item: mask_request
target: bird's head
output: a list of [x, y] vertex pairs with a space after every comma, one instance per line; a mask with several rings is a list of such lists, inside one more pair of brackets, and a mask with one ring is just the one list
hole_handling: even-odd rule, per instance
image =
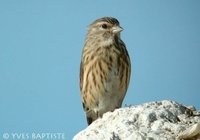
[[93, 22], [93, 23], [89, 25], [89, 29], [88, 32], [87, 37], [91, 39], [95, 39], [97, 41], [104, 43], [108, 45], [111, 44], [115, 37], [119, 38], [120, 37], [120, 33], [123, 29], [124, 28], [120, 27], [119, 22], [116, 18], [110, 17], [104, 17], [99, 19], [98, 19]]

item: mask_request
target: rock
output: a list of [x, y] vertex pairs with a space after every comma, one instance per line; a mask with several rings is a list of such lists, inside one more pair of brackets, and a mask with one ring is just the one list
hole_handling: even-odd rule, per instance
[[74, 136], [73, 140], [147, 140], [170, 140], [181, 139], [179, 140], [186, 139], [200, 139], [200, 112], [196, 111], [195, 107], [187, 107], [174, 101], [163, 100], [165, 101], [146, 103], [142, 105], [135, 106], [131, 106], [123, 108], [117, 109], [113, 112], [108, 112], [103, 115], [103, 117], [98, 119], [85, 129], [80, 132], [75, 136]]

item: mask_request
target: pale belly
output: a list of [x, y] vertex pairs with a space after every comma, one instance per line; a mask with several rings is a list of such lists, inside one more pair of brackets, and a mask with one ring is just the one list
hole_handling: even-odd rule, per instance
[[119, 98], [122, 97], [119, 95], [123, 94], [119, 87], [120, 87], [120, 84], [121, 80], [120, 82], [119, 77], [114, 71], [110, 73], [110, 78], [106, 81], [104, 83], [104, 91], [98, 91], [101, 92], [105, 92], [101, 94], [99, 94], [103, 96], [101, 96], [97, 99], [99, 103], [97, 104], [99, 105], [94, 108], [95, 113], [96, 112], [98, 112], [98, 114], [102, 114], [109, 111], [114, 111], [115, 108], [119, 108], [121, 105], [121, 101], [123, 101]]

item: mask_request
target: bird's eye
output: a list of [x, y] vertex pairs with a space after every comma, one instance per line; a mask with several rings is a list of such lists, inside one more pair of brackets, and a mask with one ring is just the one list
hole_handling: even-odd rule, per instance
[[105, 24], [104, 23], [101, 27], [104, 29], [107, 29], [108, 26]]

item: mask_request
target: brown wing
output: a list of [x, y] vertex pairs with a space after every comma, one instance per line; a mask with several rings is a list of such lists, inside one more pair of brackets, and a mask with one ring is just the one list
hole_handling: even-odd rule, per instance
[[[89, 126], [96, 118], [97, 118], [95, 114], [91, 109], [90, 111], [88, 107], [87, 107], [85, 102], [86, 102], [84, 99], [84, 95], [83, 94], [85, 93], [82, 93], [83, 81], [84, 70], [83, 65], [81, 60], [80, 69], [80, 88], [81, 92], [82, 104], [84, 110], [86, 114], [87, 122]], [[95, 118], [92, 117], [95, 116]]]
[[83, 70], [82, 62], [81, 60], [80, 67], [80, 90], [82, 90], [83, 82], [83, 75], [84, 71]]
[[128, 52], [124, 43], [121, 39], [120, 41], [120, 48], [122, 49], [121, 51], [123, 52], [121, 58], [122, 58], [121, 60], [123, 64], [121, 65], [123, 65], [122, 69], [123, 67], [122, 71], [123, 69], [123, 74], [121, 76], [123, 77], [125, 86], [122, 87], [124, 87], [123, 91], [125, 91], [121, 94], [120, 101], [119, 103], [121, 104], [123, 100], [125, 95], [126, 95], [126, 91], [127, 91], [130, 79], [131, 71], [131, 64]]

